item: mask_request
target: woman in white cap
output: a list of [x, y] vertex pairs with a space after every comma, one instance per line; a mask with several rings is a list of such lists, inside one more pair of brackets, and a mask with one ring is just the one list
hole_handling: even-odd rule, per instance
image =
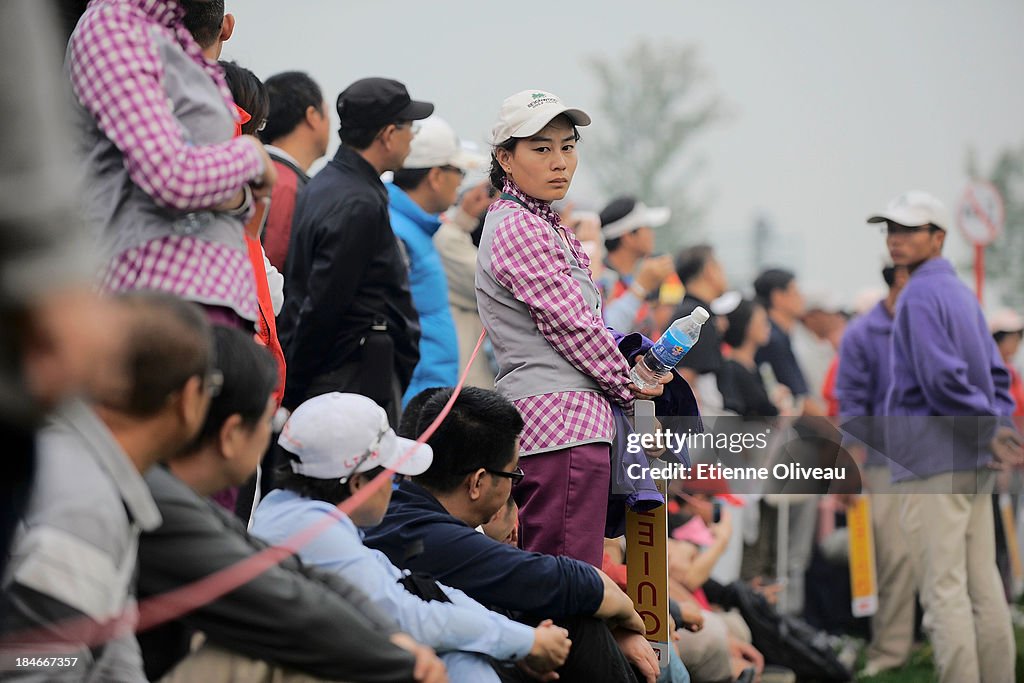
[[505, 99], [492, 134], [491, 183], [502, 193], [487, 215], [479, 248], [476, 281], [480, 316], [493, 345], [498, 366], [496, 390], [514, 402], [526, 422], [521, 439], [521, 466], [527, 476], [513, 492], [520, 507], [520, 544], [527, 550], [569, 556], [601, 566], [610, 472], [609, 450], [614, 431], [611, 402], [631, 413], [634, 398], [660, 395], [662, 387], [645, 393], [630, 383], [627, 363], [602, 321], [600, 295], [589, 273], [589, 259], [579, 241], [563, 225], [550, 203], [565, 197], [577, 166], [578, 128], [592, 121], [583, 111], [565, 106], [555, 94], [529, 89]]

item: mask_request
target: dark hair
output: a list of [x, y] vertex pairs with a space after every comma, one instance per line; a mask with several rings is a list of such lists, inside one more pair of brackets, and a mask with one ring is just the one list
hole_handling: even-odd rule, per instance
[[753, 285], [757, 299], [766, 309], [771, 310], [772, 306], [772, 294], [776, 291], [785, 290], [795, 278], [795, 274], [791, 271], [783, 269], [767, 269], [760, 274], [755, 280]]
[[211, 327], [203, 311], [195, 304], [166, 293], [147, 291], [132, 291], [115, 295], [114, 300], [127, 314], [127, 341], [123, 362], [128, 386], [122, 395], [97, 397], [100, 403], [110, 408], [138, 417], [149, 417], [158, 413], [165, 406], [169, 396], [182, 388], [189, 379], [197, 376], [205, 379], [212, 368], [214, 355]]
[[251, 335], [234, 328], [218, 325], [213, 325], [213, 337], [218, 369], [223, 377], [223, 383], [219, 394], [212, 400], [204, 423], [196, 439], [197, 445], [217, 436], [225, 422], [233, 415], [237, 414], [241, 416], [243, 424], [250, 428], [256, 425], [267, 409], [267, 402], [279, 381], [277, 365], [267, 349], [255, 342]]
[[[415, 482], [440, 493], [450, 492], [456, 489], [468, 473], [478, 468], [501, 469], [511, 462], [515, 453], [515, 441], [523, 429], [524, 423], [518, 411], [510, 401], [493, 391], [467, 386], [461, 392], [453, 405], [450, 413], [427, 442], [433, 448], [433, 462], [426, 472], [413, 478]], [[437, 416], [450, 398], [454, 389], [447, 387], [431, 396], [424, 404], [417, 423], [417, 431], [422, 432]]]
[[258, 134], [263, 143], [271, 143], [291, 133], [303, 121], [310, 105], [320, 111], [324, 103], [322, 91], [315, 81], [304, 72], [289, 71], [273, 75], [265, 80], [265, 85], [269, 100], [269, 111], [266, 117], [266, 127]]
[[[489, 174], [489, 179], [492, 186], [499, 191], [503, 190], [506, 177], [506, 173], [497, 160], [496, 155], [496, 149], [504, 149], [511, 152], [515, 149], [517, 143], [521, 140], [527, 140], [530, 138], [510, 138], [494, 146], [492, 153]], [[573, 128], [574, 138], [577, 143], [581, 138], [577, 128], [567, 116], [561, 114], [551, 121], [562, 118], [568, 122]]]
[[757, 301], [745, 299], [738, 304], [734, 310], [727, 314], [728, 327], [722, 339], [725, 343], [734, 348], [741, 346], [746, 339], [749, 325], [755, 311], [763, 306]]
[[675, 268], [680, 281], [685, 285], [700, 275], [709, 261], [713, 260], [714, 250], [710, 245], [700, 244], [680, 250], [676, 258]]
[[993, 337], [994, 341], [997, 345], [1001, 343], [1004, 339], [1010, 336], [1016, 335], [1024, 338], [1024, 331], [1018, 330], [1014, 331], [998, 331], [993, 333]]
[[506, 173], [496, 158], [496, 149], [505, 149], [511, 153], [520, 139], [514, 138], [510, 138], [495, 146], [491, 156], [491, 160], [489, 172], [489, 179], [492, 186], [499, 191], [503, 190], [506, 177]]
[[382, 130], [390, 124], [386, 124], [381, 126], [372, 128], [357, 128], [351, 127], [347, 128], [343, 127], [339, 129], [339, 135], [342, 143], [347, 146], [359, 151], [369, 148]]
[[224, 0], [178, 0], [185, 11], [184, 24], [200, 47], [206, 49], [213, 45], [219, 37], [225, 14]]
[[[274, 484], [280, 488], [291, 491], [304, 498], [325, 502], [332, 505], [337, 505], [350, 497], [352, 493], [348, 478], [343, 484], [340, 478], [323, 479], [305, 476], [294, 472], [289, 464], [285, 463], [274, 470]], [[384, 471], [384, 467], [376, 467], [358, 474], [371, 480]], [[291, 461], [299, 461], [298, 457], [281, 447], [281, 451]]]
[[432, 168], [420, 168], [418, 169], [400, 169], [394, 172], [393, 177], [393, 183], [401, 189], [407, 191], [415, 189], [424, 181]]
[[607, 252], [612, 253], [618, 250], [621, 245], [621, 241], [622, 237], [604, 239], [605, 248]]
[[396, 433], [402, 437], [414, 440], [418, 438], [420, 434], [417, 430], [419, 423], [420, 416], [427, 401], [440, 392], [446, 389], [442, 387], [426, 388], [411, 398], [407, 404], [400, 418]]
[[235, 103], [249, 114], [251, 119], [240, 128], [243, 135], [254, 135], [262, 123], [266, 120], [269, 113], [269, 98], [266, 87], [252, 71], [239, 65], [235, 62], [222, 60], [218, 63], [223, 68], [225, 77]]
[[887, 266], [882, 269], [882, 276], [887, 286], [892, 287], [895, 281], [895, 273], [896, 271], [895, 266]]

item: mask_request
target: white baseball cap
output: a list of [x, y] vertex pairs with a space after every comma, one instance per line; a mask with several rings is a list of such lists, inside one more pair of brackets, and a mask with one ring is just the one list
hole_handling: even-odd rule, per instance
[[571, 108], [564, 105], [556, 95], [540, 90], [525, 90], [506, 98], [503, 102], [497, 122], [492, 129], [491, 143], [496, 146], [511, 138], [523, 138], [533, 136], [550, 123], [557, 116], [564, 114], [577, 126], [588, 126], [591, 122], [590, 116], [578, 108]]
[[644, 227], [655, 229], [667, 224], [671, 216], [671, 210], [667, 207], [649, 207], [632, 197], [619, 197], [608, 204], [601, 212], [600, 216], [602, 223], [601, 233], [605, 240], [619, 238], [639, 228]]
[[314, 478], [327, 479], [339, 478], [344, 480], [356, 473], [365, 472], [377, 467], [388, 467], [401, 474], [413, 476], [421, 474], [429, 468], [433, 455], [430, 446], [397, 436], [390, 426], [385, 411], [369, 398], [361, 395], [332, 392], [308, 399], [292, 413], [278, 440], [278, 444], [299, 459], [290, 463], [295, 473]]
[[892, 222], [905, 227], [918, 227], [931, 224], [944, 230], [948, 230], [949, 222], [947, 212], [943, 203], [929, 193], [918, 190], [911, 190], [890, 201], [884, 212], [870, 216], [866, 221], [870, 223]]
[[1006, 333], [1014, 333], [1024, 331], [1024, 319], [1018, 313], [1011, 309], [1004, 308], [993, 313], [988, 319], [989, 329], [992, 334], [1001, 332]]
[[482, 166], [486, 160], [483, 156], [467, 150], [461, 143], [454, 130], [448, 123], [438, 116], [431, 116], [418, 123], [419, 128], [411, 143], [410, 152], [402, 167], [406, 169], [423, 169], [444, 166], [451, 166], [467, 171], [472, 171]]

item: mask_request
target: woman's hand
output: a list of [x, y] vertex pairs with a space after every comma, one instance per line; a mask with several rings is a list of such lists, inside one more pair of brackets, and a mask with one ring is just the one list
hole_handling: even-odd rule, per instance
[[[660, 378], [657, 386], [649, 389], [641, 389], [631, 382], [626, 386], [636, 399], [650, 399], [658, 397], [662, 395], [664, 391], [664, 385], [668, 384], [674, 377], [673, 372], [671, 371]], [[637, 355], [634, 362], [638, 362], [642, 359], [643, 355]]]

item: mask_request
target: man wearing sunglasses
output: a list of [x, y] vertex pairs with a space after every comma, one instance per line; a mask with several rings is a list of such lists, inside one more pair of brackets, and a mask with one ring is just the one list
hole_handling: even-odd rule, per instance
[[884, 223], [887, 245], [894, 265], [907, 267], [911, 275], [897, 303], [892, 332], [892, 376], [886, 403], [885, 454], [889, 457], [895, 488], [901, 495], [900, 521], [907, 541], [939, 675], [942, 683], [1014, 680], [1014, 642], [1009, 613], [995, 561], [995, 531], [991, 499], [997, 470], [1022, 463], [1020, 435], [1007, 424], [1015, 404], [1009, 394], [1009, 375], [988, 330], [976, 297], [958, 278], [953, 264], [942, 256], [948, 222], [944, 206], [925, 191], [909, 191], [891, 201], [886, 210], [868, 218], [868, 223]]
[[[383, 552], [397, 567], [427, 574], [446, 585], [457, 588], [484, 605], [519, 615], [522, 621], [533, 624], [548, 618], [567, 629], [573, 644], [565, 664], [557, 670], [563, 680], [637, 681], [631, 663], [644, 672], [643, 678], [653, 683], [657, 664], [642, 634], [645, 628], [629, 597], [596, 567], [572, 558], [524, 551], [492, 539], [476, 530], [507, 504], [513, 485], [524, 478], [519, 466], [519, 438], [524, 422], [513, 404], [494, 391], [466, 386], [453, 404], [450, 412], [427, 442], [434, 452], [430, 468], [397, 486], [382, 523], [367, 532], [365, 544]], [[438, 416], [453, 393], [451, 388], [429, 390], [410, 400], [400, 431], [421, 434]]]
[[402, 246], [407, 263], [413, 300], [421, 323], [420, 358], [403, 398], [403, 407], [411, 397], [430, 387], [453, 386], [458, 382], [459, 350], [455, 325], [448, 303], [448, 288], [444, 268], [432, 238], [441, 226], [441, 214], [452, 206], [461, 183], [467, 172], [483, 165], [485, 158], [464, 150], [454, 130], [442, 118], [431, 116], [421, 122], [411, 145], [411, 150], [401, 169], [395, 172], [393, 182], [388, 184], [391, 224]]
[[[352, 394], [330, 393], [307, 400], [292, 414], [278, 442], [291, 462], [279, 481], [281, 487], [262, 500], [254, 516], [253, 533], [277, 545], [333, 517], [338, 521], [298, 551], [305, 563], [339, 575], [361, 588], [375, 605], [394, 617], [402, 629], [419, 642], [437, 650], [447, 667], [450, 681], [499, 682], [488, 656], [501, 663], [521, 660], [532, 669], [546, 672], [564, 663], [570, 646], [564, 630], [547, 623], [533, 629], [489, 610], [460, 591], [436, 583], [424, 576], [408, 577], [382, 553], [363, 546], [360, 530], [377, 526], [387, 509], [392, 493], [392, 484], [372, 483], [387, 468], [399, 475], [421, 475], [432, 463], [432, 448], [395, 435], [383, 410], [366, 397]], [[372, 491], [369, 497], [343, 513], [336, 508], [365, 487]]]
[[332, 391], [359, 393], [374, 399], [397, 422], [401, 396], [410, 382], [419, 357], [420, 322], [410, 293], [407, 269], [388, 216], [388, 193], [380, 179], [382, 173], [402, 168], [414, 139], [416, 122], [432, 114], [433, 104], [412, 100], [404, 84], [387, 78], [364, 78], [348, 86], [337, 99], [342, 145], [327, 166], [311, 180], [297, 201], [285, 274], [285, 303], [278, 321], [279, 337], [286, 354], [288, 373], [283, 406], [293, 409], [308, 398]]

